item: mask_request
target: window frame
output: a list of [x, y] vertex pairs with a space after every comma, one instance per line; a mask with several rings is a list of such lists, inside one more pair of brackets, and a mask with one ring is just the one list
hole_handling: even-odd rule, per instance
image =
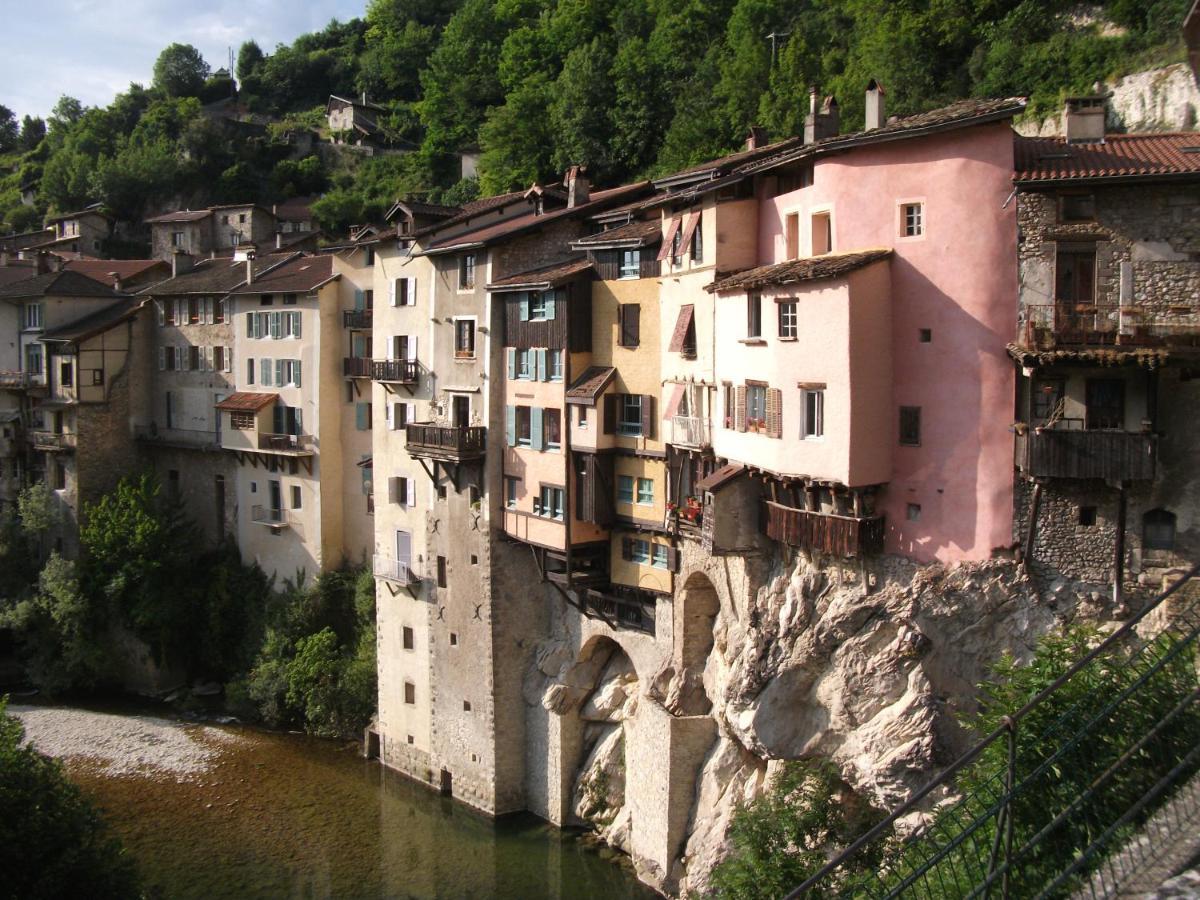
[[[469, 317], [460, 316], [453, 319], [454, 330], [454, 348], [456, 360], [476, 360], [476, 330], [477, 318], [473, 316]], [[468, 339], [469, 347], [462, 347], [461, 340], [464, 336]]]
[[897, 201], [897, 235], [900, 240], [912, 240], [924, 238], [927, 228], [927, 218], [925, 214], [925, 198], [908, 198]]
[[[769, 386], [763, 382], [745, 382], [746, 391], [745, 410], [745, 428], [747, 432], [760, 433], [765, 433], [767, 429], [766, 413], [767, 393]], [[756, 406], [761, 406], [761, 417], [752, 417], [752, 409]], [[752, 403], [752, 396], [761, 395], [761, 403]]]
[[[622, 394], [616, 428], [617, 434], [626, 437], [639, 437], [643, 435], [642, 418], [643, 400], [640, 394]], [[637, 415], [635, 422], [626, 417], [627, 412], [636, 407]]]
[[617, 251], [621, 254], [618, 260], [618, 280], [633, 280], [641, 277], [641, 248], [627, 248]]
[[[899, 409], [898, 428], [898, 440], [900, 446], [917, 447], [922, 446], [921, 433], [922, 423], [921, 406], [900, 405]], [[906, 415], [909, 419], [906, 427]]]
[[[799, 439], [809, 441], [819, 441], [824, 439], [824, 412], [825, 388], [801, 388], [800, 421]], [[810, 414], [809, 405], [810, 398], [815, 399], [816, 406], [814, 413]], [[813, 428], [813, 418], [817, 427]]]
[[539, 517], [556, 521], [565, 521], [565, 489], [558, 485], [542, 483], [539, 487], [534, 514]]
[[[514, 407], [516, 411], [515, 416], [515, 425], [516, 447], [532, 447], [532, 407], [519, 405]], [[521, 436], [524, 430], [524, 437]]]
[[635, 502], [636, 488], [636, 481], [635, 476], [629, 475], [617, 475], [617, 502], [631, 505]]
[[[635, 501], [638, 506], [654, 506], [654, 479], [640, 476], [637, 476], [635, 483]], [[648, 490], [644, 495], [643, 488], [648, 486]]]
[[474, 291], [476, 283], [476, 268], [477, 264], [476, 253], [463, 253], [459, 258], [458, 275], [458, 290], [463, 291]]
[[746, 340], [752, 341], [762, 340], [762, 297], [760, 292], [747, 293]]
[[798, 301], [794, 298], [777, 300], [778, 337], [782, 340], [798, 340]]

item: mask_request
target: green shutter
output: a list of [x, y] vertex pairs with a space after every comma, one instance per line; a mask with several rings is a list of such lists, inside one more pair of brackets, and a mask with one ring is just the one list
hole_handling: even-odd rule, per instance
[[246, 312], [246, 338], [254, 338], [254, 318], [255, 314], [252, 312]]
[[550, 291], [545, 294], [544, 300], [545, 306], [545, 318], [552, 321], [556, 315], [556, 305], [557, 291]]
[[508, 377], [511, 380], [515, 380], [517, 376], [517, 352], [515, 348], [507, 348], [507, 355]]
[[547, 365], [547, 351], [543, 349], [536, 350], [538, 371], [537, 378], [541, 381], [550, 381], [550, 374]]
[[365, 309], [365, 296], [363, 290], [355, 288], [354, 295], [355, 310], [362, 311]]
[[506, 442], [508, 446], [516, 446], [516, 408], [513, 406], [506, 406]]
[[356, 403], [356, 424], [357, 430], [363, 431], [369, 429], [368, 408], [368, 404], [364, 403]]
[[530, 410], [530, 427], [531, 447], [535, 450], [543, 450], [543, 410], [539, 407], [532, 407]]
[[523, 293], [520, 295], [519, 306], [519, 320], [523, 322], [529, 320], [529, 297], [528, 293]]

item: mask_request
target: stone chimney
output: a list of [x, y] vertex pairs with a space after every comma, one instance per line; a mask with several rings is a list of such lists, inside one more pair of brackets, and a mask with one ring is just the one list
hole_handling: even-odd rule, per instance
[[865, 117], [864, 130], [869, 131], [883, 127], [886, 122], [885, 103], [885, 89], [873, 78], [867, 85], [865, 96]]
[[568, 194], [567, 205], [569, 209], [587, 203], [589, 199], [589, 181], [586, 175], [586, 168], [574, 164], [568, 169], [565, 179]]
[[193, 266], [193, 260], [191, 256], [181, 249], [177, 249], [173, 252], [171, 261], [172, 277], [174, 278], [191, 270]]
[[839, 133], [840, 115], [836, 99], [832, 96], [826, 96], [818, 112], [817, 103], [819, 92], [814, 85], [809, 91], [810, 110], [805, 119], [804, 142], [807, 144], [835, 136]]
[[254, 267], [255, 255], [254, 251], [248, 251], [246, 255], [246, 284], [254, 284]]
[[1107, 95], [1098, 94], [1087, 96], [1067, 98], [1064, 113], [1064, 123], [1067, 143], [1103, 143], [1105, 134], [1106, 108]]
[[35, 261], [35, 271], [37, 275], [41, 275], [46, 274], [52, 271], [50, 263], [50, 254], [46, 251], [42, 250], [36, 252]]
[[758, 149], [768, 144], [768, 138], [766, 129], [761, 126], [754, 125], [750, 127], [748, 135], [743, 148], [747, 151]]
[[122, 292], [122, 280], [118, 272], [110, 272], [106, 274], [112, 280], [113, 286], [113, 290], [118, 293]]

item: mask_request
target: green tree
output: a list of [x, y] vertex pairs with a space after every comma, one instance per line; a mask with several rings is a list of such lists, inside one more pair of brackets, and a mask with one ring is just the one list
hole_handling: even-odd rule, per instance
[[7, 153], [17, 148], [20, 129], [16, 116], [13, 111], [5, 106], [0, 105], [0, 153]]
[[210, 68], [203, 58], [199, 50], [189, 44], [172, 43], [160, 53], [154, 65], [153, 74], [153, 85], [170, 97], [195, 97], [199, 95], [210, 73]]
[[264, 60], [265, 56], [259, 45], [253, 40], [248, 40], [240, 46], [236, 62], [236, 76], [239, 82], [244, 81], [256, 72]]
[[3, 895], [15, 898], [48, 898], [77, 896], [85, 885], [87, 897], [122, 899], [141, 896], [141, 888], [134, 864], [118, 840], [110, 832], [94, 807], [66, 777], [60, 764], [25, 745], [23, 725], [7, 711], [7, 698], [0, 700], [0, 869], [5, 873]]
[[611, 76], [612, 54], [607, 41], [597, 37], [569, 53], [553, 90], [553, 100], [550, 107], [550, 120], [555, 138], [555, 147], [552, 163], [557, 171], [563, 171], [572, 164], [586, 164], [593, 177], [603, 180], [618, 180], [625, 172], [615, 172], [616, 166], [610, 152], [611, 126], [610, 113], [615, 101]]
[[75, 98], [63, 94], [58, 100], [52, 110], [50, 118], [50, 126], [52, 130], [57, 129], [66, 130], [79, 121], [85, 111], [85, 107]]
[[41, 118], [27, 115], [23, 117], [20, 136], [20, 148], [27, 152], [36, 149], [46, 135], [46, 122]]

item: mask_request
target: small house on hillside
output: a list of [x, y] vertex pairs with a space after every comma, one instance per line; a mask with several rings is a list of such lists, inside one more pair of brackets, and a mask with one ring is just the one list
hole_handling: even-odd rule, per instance
[[384, 137], [378, 120], [387, 112], [382, 106], [368, 102], [365, 92], [359, 100], [349, 99], [333, 95], [329, 98], [326, 111], [332, 141], [337, 144], [348, 144], [358, 146], [375, 146], [383, 143]]

